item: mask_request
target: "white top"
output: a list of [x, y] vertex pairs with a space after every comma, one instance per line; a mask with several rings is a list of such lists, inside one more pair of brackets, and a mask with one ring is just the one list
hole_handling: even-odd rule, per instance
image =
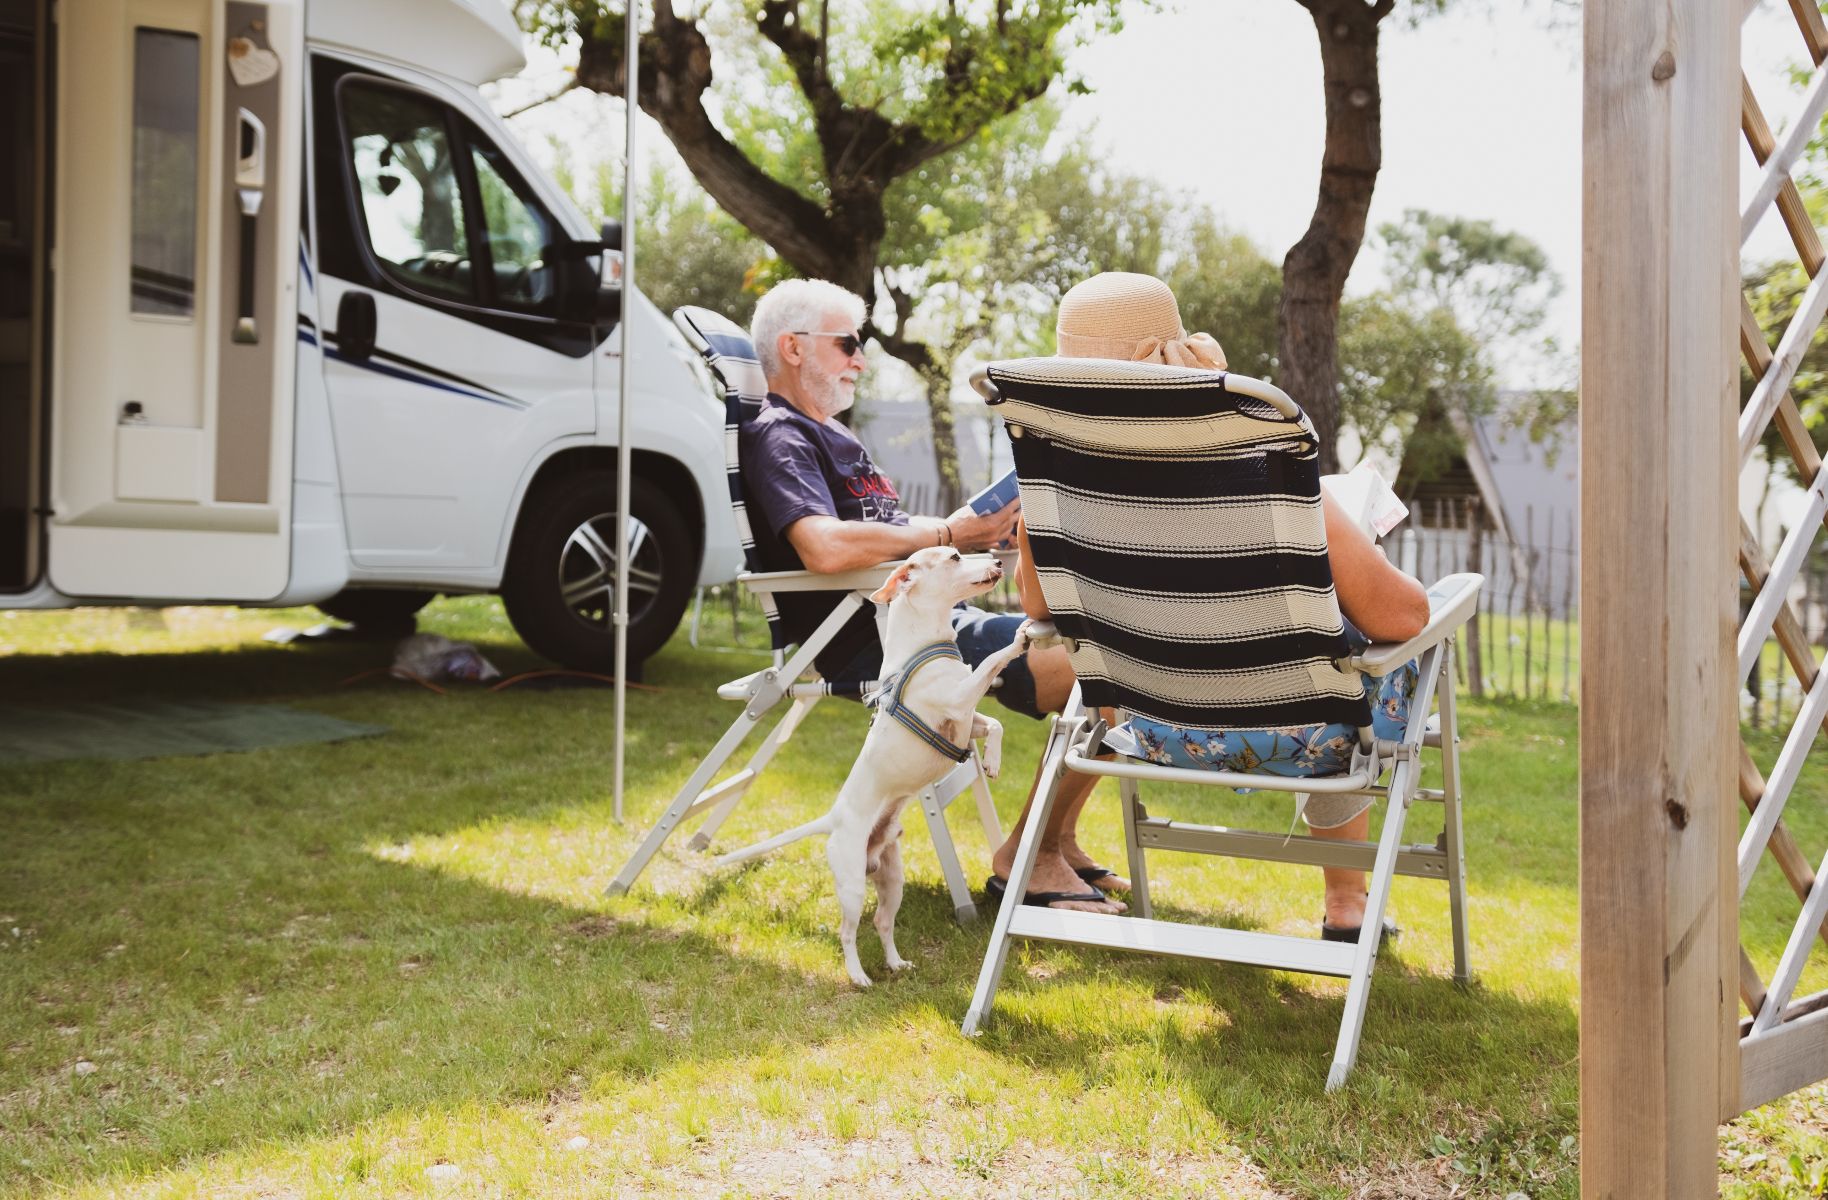
[[525, 65], [521, 33], [503, 0], [384, 0], [308, 0], [306, 11], [306, 38], [315, 47], [342, 47], [368, 55], [389, 58], [476, 85], [519, 72]]

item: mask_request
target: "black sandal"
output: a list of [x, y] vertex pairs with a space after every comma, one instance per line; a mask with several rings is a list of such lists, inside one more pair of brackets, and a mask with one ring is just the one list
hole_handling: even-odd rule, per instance
[[1089, 885], [1096, 886], [1096, 881], [1106, 876], [1118, 877], [1116, 872], [1108, 868], [1096, 865], [1074, 868], [1075, 874]]
[[[1359, 941], [1362, 927], [1353, 927], [1345, 928], [1333, 926], [1323, 919], [1321, 926], [1321, 937], [1324, 941], [1354, 943]], [[1400, 933], [1400, 929], [1391, 918], [1385, 917], [1382, 924], [1379, 941], [1380, 947], [1393, 939]]]
[[[1069, 902], [1103, 903], [1108, 900], [1107, 894], [1092, 886], [1086, 893], [1027, 891], [1024, 895], [1022, 904], [1039, 907], [1051, 907], [1054, 903]], [[1000, 902], [1007, 893], [1008, 882], [992, 874], [987, 880], [985, 889], [988, 899]]]

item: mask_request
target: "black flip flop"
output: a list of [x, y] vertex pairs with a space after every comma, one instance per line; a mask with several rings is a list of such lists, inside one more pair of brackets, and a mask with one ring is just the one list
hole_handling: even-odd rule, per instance
[[1076, 875], [1089, 885], [1096, 885], [1097, 880], [1106, 876], [1117, 876], [1117, 872], [1105, 867], [1096, 865], [1074, 868]]
[[[1101, 903], [1109, 899], [1105, 893], [1093, 887], [1084, 893], [1026, 891], [1023, 901], [1026, 906], [1049, 907], [1058, 902], [1078, 902]], [[987, 880], [985, 889], [988, 899], [1000, 902], [1007, 893], [1007, 882], [993, 874]]]
[[[1323, 919], [1321, 926], [1321, 937], [1324, 941], [1355, 943], [1359, 941], [1362, 927], [1345, 928], [1332, 926]], [[1386, 944], [1400, 933], [1400, 929], [1392, 919], [1385, 917], [1382, 924], [1379, 941], [1380, 946]]]

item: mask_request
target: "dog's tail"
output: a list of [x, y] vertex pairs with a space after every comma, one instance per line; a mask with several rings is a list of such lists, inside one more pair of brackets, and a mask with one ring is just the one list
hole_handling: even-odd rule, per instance
[[713, 867], [723, 867], [738, 864], [761, 856], [794, 842], [813, 835], [830, 833], [833, 825], [832, 815], [829, 811], [820, 817], [778, 835], [720, 857], [714, 860]]

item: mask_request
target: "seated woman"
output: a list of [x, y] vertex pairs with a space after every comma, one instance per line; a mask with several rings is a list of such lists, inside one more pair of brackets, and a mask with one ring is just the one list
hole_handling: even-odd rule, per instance
[[[1171, 365], [1225, 369], [1223, 351], [1207, 334], [1185, 334], [1172, 290], [1152, 276], [1105, 272], [1076, 285], [1062, 300], [1058, 318], [1058, 351], [1061, 356], [1161, 362]], [[1137, 718], [1129, 728], [1149, 760], [1182, 767], [1309, 777], [1348, 771], [1357, 729], [1341, 723], [1244, 732], [1193, 730]], [[1328, 558], [1340, 610], [1359, 641], [1400, 642], [1421, 633], [1430, 615], [1427, 594], [1421, 584], [1389, 563], [1380, 547], [1323, 492]], [[1329, 940], [1357, 941], [1366, 901], [1366, 874], [1361, 871], [1325, 867], [1325, 911], [1321, 934]], [[1365, 841], [1369, 831], [1371, 797], [1313, 795], [1302, 813], [1314, 837]], [[1379, 680], [1365, 680], [1377, 738], [1401, 738], [1418, 677], [1414, 661]], [[1025, 613], [1036, 620], [1050, 619], [1024, 525], [1018, 523], [1018, 588]]]

